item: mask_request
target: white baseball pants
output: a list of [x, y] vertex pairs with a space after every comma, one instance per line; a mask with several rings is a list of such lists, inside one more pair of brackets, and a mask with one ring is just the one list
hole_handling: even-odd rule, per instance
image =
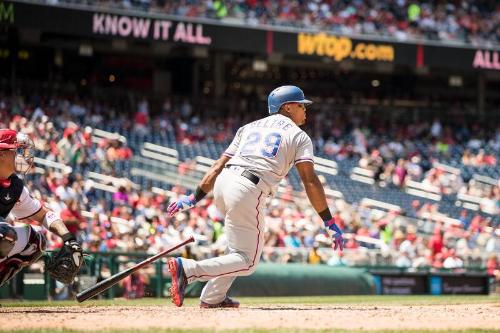
[[248, 179], [233, 171], [225, 168], [217, 178], [215, 184], [213, 192], [216, 206], [225, 216], [225, 230], [228, 242], [228, 247], [225, 255], [200, 261], [182, 258], [183, 267], [189, 283], [196, 281], [208, 281], [202, 292], [200, 299], [205, 303], [216, 304], [224, 300], [232, 283], [237, 276], [244, 276], [251, 275], [255, 270], [262, 252], [264, 243], [264, 219], [263, 212], [267, 195]]

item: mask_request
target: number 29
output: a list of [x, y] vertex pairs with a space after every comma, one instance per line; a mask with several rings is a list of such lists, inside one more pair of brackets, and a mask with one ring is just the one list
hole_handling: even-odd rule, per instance
[[267, 135], [262, 139], [261, 134], [257, 132], [253, 132], [248, 135], [244, 144], [241, 150], [241, 156], [246, 156], [254, 154], [256, 151], [265, 157], [271, 158], [275, 157], [279, 149], [282, 139], [281, 134], [274, 132]]

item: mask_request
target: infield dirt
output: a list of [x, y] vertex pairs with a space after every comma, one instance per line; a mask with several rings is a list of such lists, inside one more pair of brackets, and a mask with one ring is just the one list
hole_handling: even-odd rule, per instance
[[194, 306], [178, 308], [170, 306], [94, 306], [87, 307], [69, 306], [25, 307], [0, 307], [1, 330], [10, 331], [24, 329], [57, 329], [88, 330], [92, 331], [130, 329], [142, 330], [151, 328], [174, 329], [205, 329], [221, 331], [228, 329], [328, 329], [382, 330], [417, 329], [437, 330], [456, 329], [463, 330], [469, 328], [493, 330], [500, 329], [500, 303], [491, 304], [419, 305], [414, 306], [402, 305], [306, 305], [289, 304], [257, 305], [243, 306], [239, 309], [200, 309]]

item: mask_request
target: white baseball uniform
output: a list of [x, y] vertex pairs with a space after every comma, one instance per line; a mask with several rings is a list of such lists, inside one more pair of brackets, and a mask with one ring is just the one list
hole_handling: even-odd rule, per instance
[[[39, 212], [42, 207], [41, 202], [30, 196], [28, 189], [24, 187], [19, 199], [13, 207], [10, 213], [14, 218], [14, 220], [21, 220], [32, 216]], [[26, 247], [30, 238], [30, 233], [34, 231], [29, 225], [25, 224], [21, 224], [14, 226], [14, 228], [17, 234], [17, 240], [13, 249], [9, 252], [8, 257], [10, 257], [14, 255], [22, 252]], [[0, 259], [0, 263], [7, 259], [5, 258]]]
[[[201, 261], [181, 258], [188, 283], [195, 281], [209, 281], [202, 292], [201, 299], [205, 303], [216, 304], [224, 300], [232, 283], [237, 276], [247, 276], [254, 272], [259, 261], [264, 243], [264, 217], [263, 212], [266, 197], [275, 193], [277, 186], [295, 164], [306, 162], [314, 163], [312, 139], [289, 118], [280, 114], [274, 114], [241, 127], [224, 155], [231, 157], [225, 168], [217, 178], [214, 187], [214, 201], [219, 210], [225, 214], [225, 229], [228, 245], [225, 255]], [[244, 176], [248, 172], [258, 177], [258, 183], [256, 184]]]

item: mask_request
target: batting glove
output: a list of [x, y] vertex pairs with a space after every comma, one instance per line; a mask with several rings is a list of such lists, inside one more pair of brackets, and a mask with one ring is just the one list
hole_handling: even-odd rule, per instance
[[172, 202], [168, 207], [167, 209], [167, 213], [171, 216], [173, 216], [179, 212], [187, 210], [195, 206], [196, 205], [196, 201], [193, 194], [189, 195], [191, 196], [183, 196], [179, 197], [177, 201]]
[[332, 219], [328, 221], [324, 221], [326, 227], [332, 231], [333, 232], [332, 237], [332, 246], [335, 251], [338, 247], [341, 252], [343, 250], [344, 246], [344, 242], [342, 234], [342, 232], [338, 226], [335, 223], [334, 219]]

